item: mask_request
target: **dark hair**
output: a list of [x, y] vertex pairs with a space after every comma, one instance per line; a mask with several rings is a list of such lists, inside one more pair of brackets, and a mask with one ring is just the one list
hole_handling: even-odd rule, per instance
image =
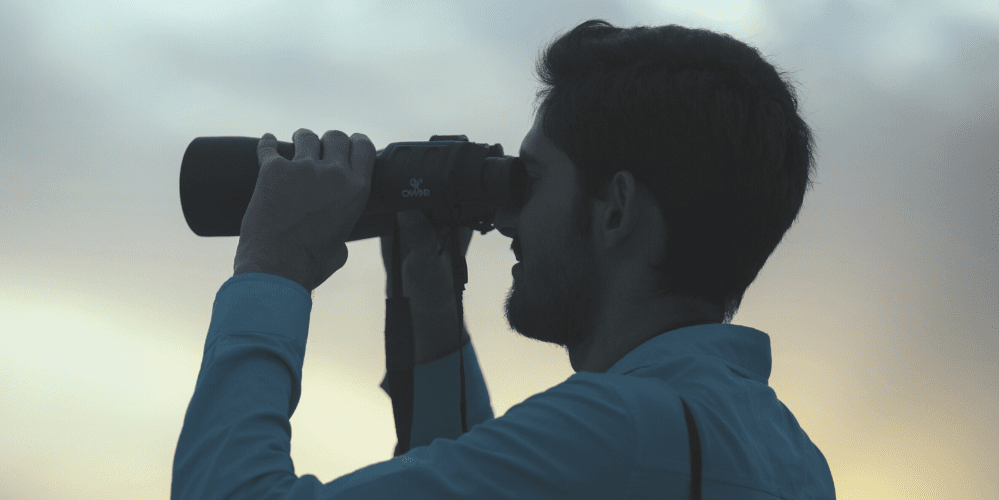
[[608, 184], [618, 170], [627, 170], [654, 195], [668, 228], [667, 244], [652, 267], [657, 274], [659, 295], [704, 298], [724, 311], [723, 323], [731, 323], [744, 294], [800, 212], [805, 192], [813, 187], [815, 141], [810, 128], [799, 115], [795, 90], [758, 50], [726, 34], [677, 26], [617, 28], [602, 20], [587, 20], [550, 44], [535, 69], [543, 85], [536, 97], [542, 100], [543, 134], [578, 167], [584, 196], [577, 209], [582, 210], [586, 237], [594, 198], [606, 200]]

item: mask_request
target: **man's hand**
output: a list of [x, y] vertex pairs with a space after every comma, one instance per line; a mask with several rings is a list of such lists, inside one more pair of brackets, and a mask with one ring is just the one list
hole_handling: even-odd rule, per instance
[[[415, 341], [415, 360], [418, 365], [438, 359], [456, 351], [458, 347], [455, 333], [458, 326], [451, 265], [450, 245], [445, 245], [445, 250], [438, 256], [439, 244], [445, 230], [436, 231], [420, 208], [396, 214], [400, 229], [400, 246], [402, 262], [402, 284], [403, 294], [410, 299]], [[391, 261], [392, 253], [392, 234], [381, 237], [381, 249], [387, 276], [386, 296], [390, 295], [393, 286]], [[473, 229], [462, 227], [460, 231], [461, 250], [465, 256], [473, 234]], [[462, 345], [468, 340], [468, 333], [462, 331]]]
[[357, 133], [350, 137], [340, 131], [327, 131], [321, 139], [308, 129], [299, 129], [294, 135], [295, 157], [290, 161], [278, 155], [276, 138], [268, 133], [261, 138], [257, 150], [260, 170], [254, 192], [243, 218], [234, 265], [235, 274], [258, 272], [274, 274], [295, 281], [311, 292], [346, 263], [348, 252], [345, 242], [360, 216], [368, 200], [375, 161], [375, 147], [365, 135]]

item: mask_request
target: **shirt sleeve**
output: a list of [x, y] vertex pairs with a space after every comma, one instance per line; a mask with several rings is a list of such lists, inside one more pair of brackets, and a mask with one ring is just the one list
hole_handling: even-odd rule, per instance
[[[457, 349], [454, 353], [437, 360], [416, 366], [414, 370], [414, 397], [413, 419], [410, 440], [410, 449], [420, 446], [428, 445], [437, 438], [455, 439], [461, 435], [462, 428], [460, 406], [460, 359]], [[462, 346], [466, 387], [466, 417], [469, 430], [481, 423], [494, 418], [489, 395], [471, 341]], [[387, 372], [379, 386], [390, 397]]]
[[464, 346], [469, 432], [460, 435], [458, 403], [457, 353], [414, 369], [414, 420], [413, 447], [407, 454], [360, 469], [323, 485], [314, 475], [296, 476], [290, 456], [291, 418], [299, 400], [311, 302], [308, 291], [291, 280], [263, 273], [244, 273], [227, 280], [216, 296], [201, 367], [174, 455], [171, 499], [323, 499], [610, 498], [626, 488], [636, 445], [635, 425], [618, 394], [587, 377], [574, 377], [509, 409], [504, 416], [495, 420], [470, 342]]

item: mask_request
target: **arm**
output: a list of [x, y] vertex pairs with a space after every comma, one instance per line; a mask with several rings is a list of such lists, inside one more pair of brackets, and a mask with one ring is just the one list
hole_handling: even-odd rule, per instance
[[[414, 394], [413, 423], [409, 449], [428, 445], [438, 438], [457, 439], [461, 434], [462, 428], [460, 408], [461, 391], [459, 374], [460, 360], [456, 343], [456, 311], [454, 307], [439, 306], [435, 308], [423, 307], [411, 302], [415, 345]], [[465, 377], [466, 418], [469, 431], [475, 426], [494, 418], [489, 395], [467, 329], [462, 330], [462, 348]], [[387, 373], [379, 386], [390, 395]]]
[[[439, 360], [458, 351], [458, 340], [456, 315], [457, 311], [454, 300], [432, 304], [423, 304], [417, 299], [410, 299], [413, 324], [415, 343], [414, 359], [417, 366]], [[466, 325], [463, 320], [461, 331], [461, 347], [471, 341]]]
[[[437, 255], [437, 234], [419, 210], [398, 213], [401, 241], [402, 273], [402, 294], [409, 298], [414, 338], [414, 411], [410, 448], [428, 444], [439, 437], [455, 439], [461, 434], [460, 407], [460, 366], [461, 358], [458, 354], [458, 328], [456, 298], [453, 289], [450, 250]], [[467, 330], [462, 320], [461, 340], [465, 379], [465, 394], [468, 428], [493, 418], [489, 397]], [[392, 234], [381, 238], [382, 254], [387, 276], [386, 296], [393, 290], [391, 254], [392, 250]], [[473, 232], [469, 228], [463, 228], [460, 241], [463, 253], [467, 250]], [[380, 386], [390, 395], [386, 373]]]
[[[246, 273], [229, 279], [216, 294], [201, 367], [175, 451], [170, 499], [342, 500], [369, 498], [448, 499], [475, 498], [611, 498], [628, 487], [636, 436], [629, 414], [613, 393], [584, 380], [555, 387], [508, 410], [501, 419], [484, 418], [482, 398], [485, 390], [470, 343], [465, 348], [469, 424], [480, 423], [460, 437], [447, 435], [413, 447], [408, 454], [365, 467], [323, 485], [314, 474], [297, 475], [290, 456], [291, 419], [301, 394], [301, 378], [312, 303], [304, 287], [288, 279], [263, 273]], [[442, 425], [425, 416], [445, 416], [453, 428], [458, 419], [457, 355], [452, 355], [417, 367], [414, 421]], [[351, 450], [334, 449], [330, 455], [347, 454]], [[414, 441], [420, 439], [420, 428], [414, 427]], [[441, 405], [432, 398], [443, 394]]]

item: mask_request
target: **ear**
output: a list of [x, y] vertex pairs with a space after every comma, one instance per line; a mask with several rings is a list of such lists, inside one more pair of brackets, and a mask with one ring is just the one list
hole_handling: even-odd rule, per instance
[[629, 238], [636, 229], [644, 211], [644, 201], [639, 190], [638, 184], [631, 172], [623, 170], [617, 172], [607, 186], [605, 206], [602, 221], [602, 229], [608, 239], [607, 244], [611, 246], [617, 246], [622, 241]]

